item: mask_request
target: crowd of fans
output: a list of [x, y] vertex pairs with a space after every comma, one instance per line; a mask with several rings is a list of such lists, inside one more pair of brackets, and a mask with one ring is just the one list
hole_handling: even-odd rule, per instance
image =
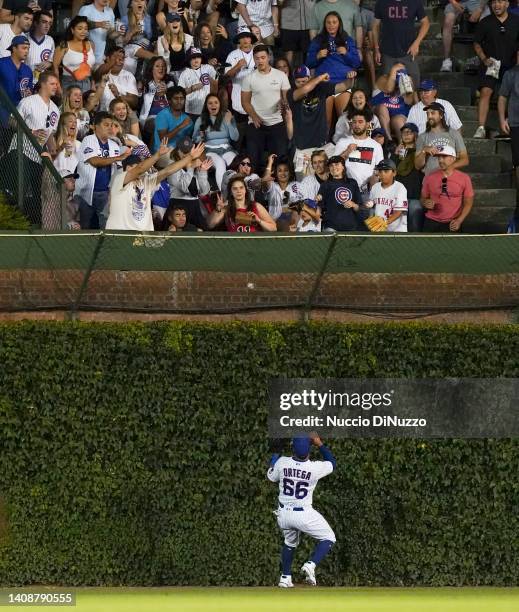
[[[418, 58], [430, 24], [420, 0], [357, 0], [114, 0], [72, 1], [72, 13], [64, 32], [58, 31], [52, 0], [4, 0], [0, 13], [0, 83], [46, 155], [65, 181], [69, 228], [153, 231], [331, 231], [458, 232], [470, 212], [475, 194], [469, 176], [462, 171], [469, 163], [461, 122], [452, 104], [439, 96], [438, 85], [427, 75], [420, 75]], [[441, 71], [452, 71], [451, 46], [454, 23], [465, 14], [475, 23], [474, 48], [480, 62], [479, 126], [474, 137], [484, 139], [491, 95], [499, 90], [500, 130], [511, 139], [515, 167], [519, 166], [519, 70], [517, 63], [519, 20], [506, 1], [450, 0], [445, 9], [442, 35], [445, 55]], [[40, 154], [25, 141], [24, 152], [32, 189], [43, 228], [52, 229], [53, 217], [40, 184], [43, 172]], [[5, 108], [1, 110], [0, 169], [11, 163], [16, 152], [16, 123]]]

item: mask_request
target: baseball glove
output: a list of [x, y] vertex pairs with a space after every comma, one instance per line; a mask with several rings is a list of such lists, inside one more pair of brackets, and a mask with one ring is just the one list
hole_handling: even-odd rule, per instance
[[286, 439], [282, 438], [273, 438], [269, 439], [269, 452], [276, 454], [283, 454], [286, 444]]
[[387, 231], [387, 223], [382, 217], [376, 216], [372, 216], [365, 220], [366, 225], [371, 232], [383, 232]]

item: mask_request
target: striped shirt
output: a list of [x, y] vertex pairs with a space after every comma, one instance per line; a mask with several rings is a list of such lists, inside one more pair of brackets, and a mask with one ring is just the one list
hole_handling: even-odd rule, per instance
[[200, 89], [188, 94], [186, 98], [185, 112], [189, 114], [200, 115], [202, 111], [205, 100], [210, 91], [211, 79], [216, 80], [216, 72], [212, 65], [203, 64], [197, 69], [187, 68], [181, 73], [178, 84], [186, 89], [200, 83], [204, 86]]
[[[29, 39], [30, 43], [29, 52], [26, 63], [33, 71], [35, 73], [35, 66], [43, 62], [52, 61], [55, 50], [55, 44], [53, 38], [47, 35], [46, 35], [39, 41], [35, 40], [32, 35], [29, 35]], [[34, 82], [37, 82], [38, 78], [38, 74], [34, 74]]]

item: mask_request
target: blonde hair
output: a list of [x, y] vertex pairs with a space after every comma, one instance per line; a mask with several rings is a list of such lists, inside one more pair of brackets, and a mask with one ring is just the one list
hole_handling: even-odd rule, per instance
[[[137, 18], [130, 3], [129, 7], [127, 12], [129, 29], [133, 29], [137, 24]], [[147, 4], [146, 0], [145, 1], [144, 10], [143, 15], [146, 15], [147, 5]]]
[[[168, 43], [168, 46], [171, 47], [173, 42], [173, 38], [177, 35], [175, 35], [170, 27], [166, 27], [164, 33], [164, 37]], [[183, 28], [182, 21], [180, 21], [180, 27], [178, 37], [178, 41], [184, 48], [185, 42], [185, 34]]]
[[[67, 120], [72, 117], [77, 120], [76, 114], [72, 111], [68, 111], [62, 113], [58, 122], [56, 134], [56, 144], [58, 148], [62, 147], [68, 138], [67, 130], [66, 125]], [[76, 133], [75, 140], [77, 136], [77, 127], [76, 129]]]
[[83, 103], [80, 109], [75, 110], [71, 108], [70, 101], [70, 95], [74, 89], [78, 89], [81, 91], [80, 87], [76, 85], [70, 85], [65, 91], [65, 96], [63, 97], [62, 108], [62, 113], [67, 113], [71, 112], [77, 117], [76, 112], [79, 112], [83, 107]]

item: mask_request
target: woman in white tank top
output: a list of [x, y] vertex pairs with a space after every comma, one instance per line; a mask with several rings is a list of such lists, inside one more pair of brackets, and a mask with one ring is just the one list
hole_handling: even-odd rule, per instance
[[70, 23], [66, 31], [65, 42], [56, 49], [53, 61], [53, 68], [56, 75], [59, 79], [59, 70], [61, 65], [63, 70], [61, 80], [62, 88], [65, 89], [72, 85], [79, 87], [82, 92], [89, 91], [91, 84], [91, 76], [95, 63], [95, 57], [92, 43], [88, 39], [88, 21], [86, 17], [76, 16]]

